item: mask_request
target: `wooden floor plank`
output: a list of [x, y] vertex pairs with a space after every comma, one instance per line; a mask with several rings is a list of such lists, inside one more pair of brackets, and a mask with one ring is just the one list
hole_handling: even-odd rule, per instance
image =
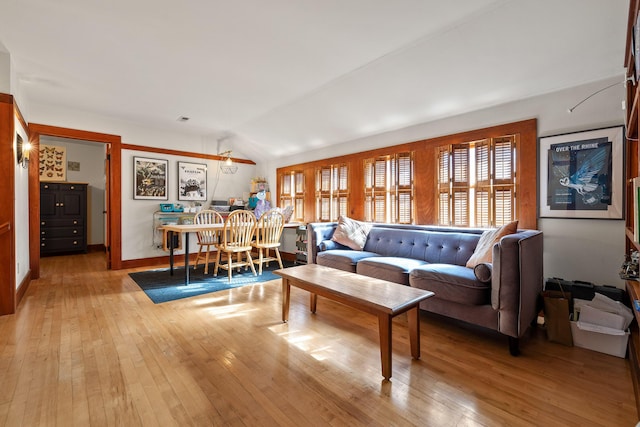
[[637, 420], [628, 360], [549, 342], [539, 329], [521, 342], [522, 356], [510, 357], [505, 336], [436, 316], [421, 313], [421, 360], [412, 360], [405, 314], [393, 320], [393, 376], [389, 382], [381, 378], [377, 317], [319, 298], [317, 314], [310, 314], [308, 293], [292, 288], [289, 323], [281, 323], [281, 280], [155, 305], [127, 275], [132, 270], [108, 271], [101, 253], [42, 258], [41, 278], [32, 282], [15, 315], [0, 317], [0, 425], [122, 425], [133, 426], [236, 425], [333, 425], [528, 426], [532, 425], [595, 426], [634, 426]]

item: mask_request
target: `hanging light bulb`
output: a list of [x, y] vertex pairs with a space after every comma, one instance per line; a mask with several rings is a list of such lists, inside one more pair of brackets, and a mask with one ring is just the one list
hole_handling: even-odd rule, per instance
[[227, 151], [220, 153], [219, 152], [219, 156], [226, 156], [225, 160], [220, 166], [221, 171], [225, 174], [234, 174], [236, 173], [238, 168], [236, 164], [235, 166], [231, 158], [232, 151], [231, 150], [227, 150]]

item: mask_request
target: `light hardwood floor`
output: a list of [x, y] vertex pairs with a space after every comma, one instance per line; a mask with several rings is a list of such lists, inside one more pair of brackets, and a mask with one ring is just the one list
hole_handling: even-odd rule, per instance
[[393, 376], [390, 382], [382, 381], [376, 317], [319, 298], [317, 315], [308, 313], [308, 293], [292, 288], [289, 324], [281, 323], [281, 280], [155, 305], [127, 275], [132, 270], [106, 271], [102, 254], [42, 258], [42, 277], [32, 283], [16, 314], [0, 317], [0, 426], [112, 426], [307, 425], [362, 426], [531, 426], [633, 426], [638, 422], [627, 360], [586, 350], [547, 342], [541, 329], [521, 344], [522, 356], [510, 357], [506, 338], [430, 315], [421, 316], [422, 359], [411, 360], [405, 315], [393, 320]]

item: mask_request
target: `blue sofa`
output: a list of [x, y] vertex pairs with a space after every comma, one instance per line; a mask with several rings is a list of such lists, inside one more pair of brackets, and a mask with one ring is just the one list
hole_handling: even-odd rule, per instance
[[497, 331], [509, 337], [509, 348], [512, 355], [519, 354], [519, 340], [536, 319], [538, 311], [538, 298], [543, 286], [543, 234], [537, 230], [520, 230], [515, 234], [504, 236], [493, 248], [493, 263], [482, 266], [485, 272], [479, 279], [474, 269], [465, 266], [474, 251], [484, 229], [477, 229], [387, 224], [373, 224], [362, 251], [353, 250], [331, 240], [338, 222], [325, 223], [310, 223], [307, 227], [308, 263], [314, 263], [432, 291], [436, 295], [420, 303], [421, 309], [467, 322]]

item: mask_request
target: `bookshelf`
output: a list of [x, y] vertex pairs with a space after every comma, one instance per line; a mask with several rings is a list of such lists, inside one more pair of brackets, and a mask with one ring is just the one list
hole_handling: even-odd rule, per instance
[[[638, 198], [635, 178], [639, 177], [640, 164], [638, 136], [639, 94], [639, 86], [636, 77], [640, 76], [640, 53], [640, 37], [639, 0], [631, 0], [629, 6], [625, 56], [626, 78], [628, 79], [626, 91], [626, 153], [625, 175], [626, 191], [625, 254], [630, 254], [632, 250], [640, 251], [640, 244], [637, 238], [639, 234], [636, 208], [638, 204], [633, 202]], [[640, 332], [638, 328], [638, 322], [640, 322], [640, 313], [635, 310], [636, 322], [632, 325], [628, 351], [629, 359], [638, 415], [640, 418]], [[640, 299], [640, 283], [635, 280], [625, 280], [627, 291], [631, 300]]]

